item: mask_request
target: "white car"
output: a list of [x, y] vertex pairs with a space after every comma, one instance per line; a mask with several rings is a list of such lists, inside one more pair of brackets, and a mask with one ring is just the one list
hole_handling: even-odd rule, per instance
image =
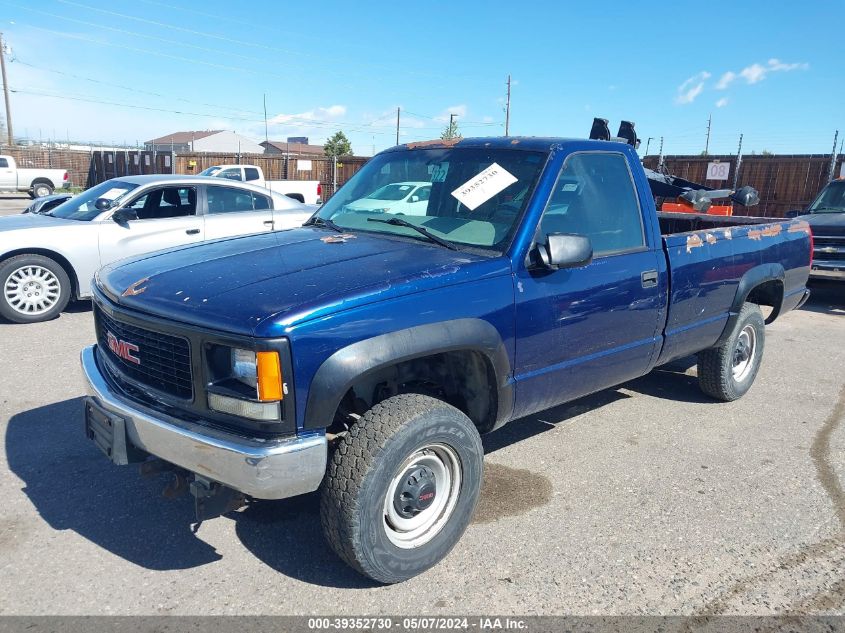
[[61, 204], [45, 214], [28, 214], [0, 217], [0, 315], [13, 322], [26, 323], [48, 320], [58, 315], [72, 298], [81, 299], [90, 297], [92, 277], [99, 268], [114, 261], [155, 251], [215, 239], [296, 227], [309, 218], [313, 211], [292, 199], [249, 184], [204, 177], [169, 175], [122, 176], [105, 182]]
[[349, 203], [345, 208], [350, 211], [376, 211], [402, 215], [409, 215], [422, 216], [426, 215], [429, 200], [431, 192], [431, 182], [400, 182], [385, 185], [365, 197]]

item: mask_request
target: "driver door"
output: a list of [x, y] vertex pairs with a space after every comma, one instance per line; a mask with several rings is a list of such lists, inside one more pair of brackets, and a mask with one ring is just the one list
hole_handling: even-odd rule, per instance
[[101, 266], [122, 259], [178, 246], [201, 242], [204, 238], [203, 217], [196, 214], [197, 202], [197, 186], [170, 186], [146, 189], [119, 208], [135, 211], [138, 218], [120, 223], [109, 218], [100, 222], [98, 241]]

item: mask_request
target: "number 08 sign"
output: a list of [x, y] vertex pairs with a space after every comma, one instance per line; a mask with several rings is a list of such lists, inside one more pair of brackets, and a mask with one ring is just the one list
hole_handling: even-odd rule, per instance
[[726, 163], [720, 162], [709, 162], [707, 166], [707, 171], [706, 180], [728, 180], [731, 164], [730, 162]]

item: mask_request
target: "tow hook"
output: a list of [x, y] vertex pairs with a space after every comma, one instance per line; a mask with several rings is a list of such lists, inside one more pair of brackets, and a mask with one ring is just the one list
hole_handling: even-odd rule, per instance
[[198, 523], [224, 514], [246, 505], [246, 497], [241, 493], [217, 482], [208, 480], [196, 475], [189, 487], [191, 493], [195, 499], [196, 518]]

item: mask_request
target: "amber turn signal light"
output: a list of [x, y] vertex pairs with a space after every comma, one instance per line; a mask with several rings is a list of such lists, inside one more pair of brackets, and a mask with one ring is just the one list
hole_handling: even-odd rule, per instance
[[256, 355], [258, 398], [261, 401], [278, 401], [283, 399], [282, 379], [279, 356], [276, 351], [258, 351]]

